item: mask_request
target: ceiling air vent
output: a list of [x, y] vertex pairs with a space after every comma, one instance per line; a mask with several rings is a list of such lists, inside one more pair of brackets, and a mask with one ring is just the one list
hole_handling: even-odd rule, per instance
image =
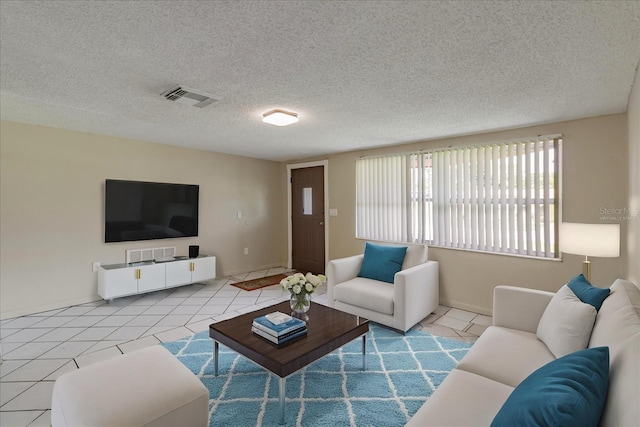
[[219, 100], [221, 98], [203, 91], [190, 88], [182, 85], [179, 85], [161, 94], [168, 100], [183, 104], [202, 108]]

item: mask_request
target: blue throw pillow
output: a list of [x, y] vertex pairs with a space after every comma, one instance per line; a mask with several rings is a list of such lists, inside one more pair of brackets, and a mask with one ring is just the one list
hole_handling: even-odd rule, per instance
[[582, 273], [572, 279], [568, 284], [568, 286], [579, 299], [584, 303], [592, 305], [598, 312], [603, 302], [610, 294], [610, 289], [606, 288], [598, 288], [591, 285], [584, 276]]
[[609, 366], [609, 347], [596, 347], [575, 352], [550, 362], [532, 373], [515, 388], [492, 422], [491, 427], [542, 427], [597, 426], [601, 417], [608, 390]]
[[407, 247], [402, 247], [384, 246], [366, 243], [362, 265], [358, 276], [386, 282], [393, 283], [395, 273], [401, 270], [404, 259], [406, 253]]

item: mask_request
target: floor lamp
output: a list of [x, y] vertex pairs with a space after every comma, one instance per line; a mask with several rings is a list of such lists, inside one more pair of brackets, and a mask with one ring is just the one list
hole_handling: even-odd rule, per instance
[[620, 224], [595, 224], [573, 223], [562, 223], [560, 226], [560, 251], [566, 253], [586, 256], [583, 262], [583, 274], [587, 281], [591, 282], [591, 263], [588, 257], [618, 257], [620, 254]]

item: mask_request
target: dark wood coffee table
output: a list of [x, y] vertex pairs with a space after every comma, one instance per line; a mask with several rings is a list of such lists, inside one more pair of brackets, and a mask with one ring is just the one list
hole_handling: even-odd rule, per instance
[[306, 336], [278, 346], [251, 332], [253, 318], [277, 311], [290, 314], [291, 310], [288, 301], [210, 325], [209, 334], [213, 341], [214, 376], [218, 374], [218, 348], [220, 342], [258, 364], [279, 377], [279, 422], [284, 425], [284, 410], [286, 377], [357, 338], [362, 336], [363, 371], [366, 367], [366, 334], [369, 329], [368, 320], [321, 305], [312, 303], [308, 315], [307, 325], [308, 331]]

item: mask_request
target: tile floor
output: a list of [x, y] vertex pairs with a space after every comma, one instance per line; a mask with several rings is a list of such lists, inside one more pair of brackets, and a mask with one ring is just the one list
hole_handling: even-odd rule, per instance
[[[0, 366], [0, 425], [4, 427], [49, 426], [51, 397], [54, 381], [60, 375], [87, 365], [144, 347], [178, 339], [207, 329], [211, 323], [229, 318], [288, 299], [288, 295], [277, 285], [253, 291], [245, 291], [230, 285], [237, 282], [287, 272], [285, 268], [274, 268], [214, 280], [209, 282], [113, 300], [110, 304], [100, 301], [0, 321], [0, 345], [3, 362]], [[442, 306], [414, 327], [433, 334], [472, 342], [493, 322], [490, 317]], [[322, 286], [313, 297], [314, 303], [327, 304], [326, 287]]]

